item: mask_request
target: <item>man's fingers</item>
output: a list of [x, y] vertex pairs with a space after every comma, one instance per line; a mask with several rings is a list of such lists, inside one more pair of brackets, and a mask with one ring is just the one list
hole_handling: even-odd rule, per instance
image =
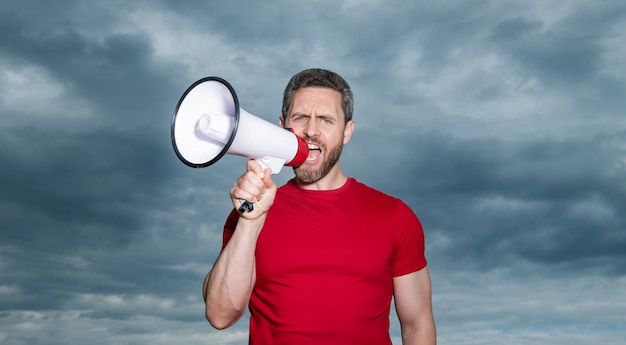
[[264, 171], [263, 167], [258, 161], [254, 159], [250, 159], [247, 163], [247, 170], [251, 172], [253, 172], [261, 179], [265, 178], [264, 177]]

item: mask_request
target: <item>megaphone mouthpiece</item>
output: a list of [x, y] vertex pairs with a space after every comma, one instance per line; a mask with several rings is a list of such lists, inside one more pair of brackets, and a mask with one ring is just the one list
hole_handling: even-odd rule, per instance
[[[296, 153], [293, 159], [285, 164], [285, 166], [290, 166], [295, 167], [299, 166], [305, 162], [308, 156], [309, 152], [308, 144], [306, 142], [303, 138], [296, 135], [296, 138], [298, 142], [298, 148]], [[287, 128], [289, 131], [293, 132], [293, 129]]]

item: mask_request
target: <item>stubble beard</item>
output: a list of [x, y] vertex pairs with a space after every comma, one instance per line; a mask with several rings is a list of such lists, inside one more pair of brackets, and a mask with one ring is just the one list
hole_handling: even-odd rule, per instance
[[340, 144], [334, 147], [329, 153], [327, 157], [323, 162], [319, 169], [316, 169], [311, 167], [303, 166], [295, 167], [294, 170], [295, 176], [300, 180], [305, 183], [312, 183], [318, 181], [327, 175], [337, 163], [341, 155], [343, 146], [340, 142]]

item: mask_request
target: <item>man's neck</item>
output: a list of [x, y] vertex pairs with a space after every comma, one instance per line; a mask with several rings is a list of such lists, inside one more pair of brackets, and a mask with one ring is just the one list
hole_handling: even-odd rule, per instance
[[308, 190], [334, 190], [339, 188], [343, 186], [346, 182], [348, 178], [342, 171], [338, 164], [326, 175], [319, 180], [309, 183], [303, 181], [296, 177], [295, 180], [298, 185], [302, 188]]

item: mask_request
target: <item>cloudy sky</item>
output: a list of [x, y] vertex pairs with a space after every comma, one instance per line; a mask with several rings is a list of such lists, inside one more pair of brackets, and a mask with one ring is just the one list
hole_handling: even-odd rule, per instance
[[[220, 76], [234, 85], [243, 109], [276, 123], [284, 87], [291, 75], [308, 67], [324, 67], [342, 74], [354, 89], [356, 132], [344, 151], [342, 165], [347, 174], [408, 203], [424, 224], [439, 345], [546, 344], [554, 345], [623, 344], [626, 340], [626, 21], [626, 3], [619, 1], [276, 1], [266, 4], [254, 1], [41, 1], [3, 1], [0, 5], [0, 343], [8, 345], [37, 344], [247, 344], [247, 319], [227, 330], [215, 332], [204, 319], [200, 287], [220, 248], [222, 223], [231, 206], [227, 191], [246, 165], [242, 157], [229, 156], [207, 169], [189, 169], [176, 158], [170, 140], [170, 121], [177, 101], [189, 84], [205, 76]], [[392, 314], [391, 338], [399, 345], [398, 324]], [[286, 168], [275, 179], [281, 184], [292, 176]]]

